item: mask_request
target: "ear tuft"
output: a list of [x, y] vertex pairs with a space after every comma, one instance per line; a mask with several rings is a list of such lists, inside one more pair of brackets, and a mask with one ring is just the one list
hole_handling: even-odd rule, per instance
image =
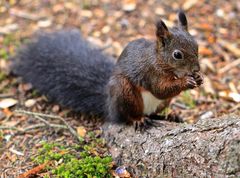
[[181, 9], [178, 13], [178, 16], [179, 26], [183, 29], [187, 31], [188, 29], [188, 24], [187, 19], [185, 14]]
[[165, 23], [161, 20], [159, 20], [156, 24], [156, 36], [161, 39], [165, 39], [169, 37], [170, 35], [170, 33]]

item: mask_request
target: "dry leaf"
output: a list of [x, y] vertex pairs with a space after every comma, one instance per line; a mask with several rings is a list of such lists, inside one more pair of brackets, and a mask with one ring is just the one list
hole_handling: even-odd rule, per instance
[[220, 93], [219, 91], [219, 96], [223, 98], [224, 99], [236, 102], [240, 102], [240, 94], [238, 93], [231, 92], [227, 91], [221, 91]]
[[229, 88], [230, 88], [232, 92], [237, 93], [238, 93], [238, 91], [234, 83], [233, 82], [229, 82]]
[[164, 15], [165, 14], [165, 10], [161, 7], [157, 7], [155, 10], [155, 14], [160, 15]]
[[129, 11], [127, 12], [132, 11], [136, 9], [136, 4], [137, 4], [136, 0], [123, 0], [122, 10], [123, 9], [125, 11]]
[[59, 112], [60, 108], [60, 106], [59, 105], [55, 105], [52, 107], [52, 111], [56, 113], [57, 112]]
[[12, 98], [7, 98], [0, 101], [0, 108], [4, 109], [7, 108], [11, 107], [17, 104], [18, 102], [18, 101]]
[[42, 17], [40, 16], [39, 15], [35, 13], [31, 13], [21, 10], [20, 10], [16, 8], [11, 8], [10, 10], [10, 14], [15, 16], [31, 20], [35, 21], [36, 20], [40, 19]]
[[16, 150], [12, 147], [8, 150], [11, 152], [15, 154], [20, 156], [24, 156], [25, 155], [21, 152]]
[[32, 175], [35, 175], [39, 173], [43, 170], [45, 169], [45, 168], [49, 163], [50, 162], [46, 162], [46, 163], [39, 165], [36, 167], [35, 167], [32, 169], [20, 175], [18, 178], [27, 178]]
[[7, 108], [4, 108], [3, 111], [4, 114], [8, 117], [12, 116], [13, 114], [14, 113]]
[[214, 116], [214, 113], [211, 111], [208, 111], [204, 112], [204, 113], [200, 115], [199, 119], [208, 119]]
[[0, 28], [0, 34], [9, 34], [13, 32], [14, 31], [18, 30], [19, 28], [18, 24], [14, 24], [16, 23], [12, 24], [9, 24]]
[[204, 90], [207, 94], [210, 94], [215, 95], [216, 93], [214, 89], [210, 78], [206, 76], [204, 76], [204, 82], [202, 86]]
[[193, 7], [198, 1], [199, 0], [186, 0], [184, 4], [183, 3], [183, 8], [185, 11]]
[[201, 63], [200, 63], [202, 71], [206, 72], [208, 68], [211, 72], [214, 72], [215, 74], [216, 70], [216, 69], [212, 62], [207, 58], [203, 58], [202, 60], [201, 58]]
[[209, 49], [205, 47], [201, 46], [199, 48], [199, 54], [204, 55], [205, 55], [209, 56], [213, 54], [212, 50]]
[[86, 134], [87, 131], [86, 130], [83, 126], [79, 126], [81, 127], [77, 127], [77, 132], [79, 136], [84, 138]]
[[91, 11], [87, 10], [83, 10], [81, 11], [80, 12], [81, 16], [90, 18], [91, 16], [92, 18], [93, 14]]
[[36, 102], [36, 100], [34, 99], [27, 99], [29, 100], [25, 101], [24, 105], [29, 108], [30, 107], [34, 106]]
[[220, 40], [219, 38], [218, 43], [219, 43], [225, 48], [229, 50], [231, 52], [237, 57], [240, 57], [240, 50], [237, 46], [236, 44], [223, 40]]
[[213, 30], [213, 26], [211, 24], [207, 23], [201, 23], [198, 25], [198, 29], [199, 28], [206, 31], [212, 31]]
[[37, 25], [41, 28], [46, 28], [52, 25], [52, 21], [49, 19], [44, 20], [38, 21]]
[[238, 59], [237, 59], [233, 61], [230, 63], [229, 63], [222, 68], [217, 71], [221, 74], [226, 72], [230, 70], [239, 65], [240, 65], [240, 58]]

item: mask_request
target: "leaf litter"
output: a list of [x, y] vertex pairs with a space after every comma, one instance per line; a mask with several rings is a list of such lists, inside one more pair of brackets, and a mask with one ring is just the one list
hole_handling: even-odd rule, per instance
[[[154, 40], [155, 29], [153, 25], [157, 19], [162, 19], [171, 27], [176, 21], [176, 11], [181, 8], [186, 11], [189, 23], [189, 32], [194, 35], [199, 44], [199, 58], [204, 76], [205, 83], [198, 89], [183, 93], [174, 99], [173, 109], [183, 117], [187, 123], [195, 123], [199, 118], [206, 119], [230, 113], [240, 114], [240, 49], [240, 20], [240, 2], [234, 0], [226, 1], [222, 0], [212, 1], [196, 0], [163, 1], [125, 0], [121, 2], [114, 0], [102, 0], [94, 1], [90, 0], [78, 1], [74, 0], [66, 1], [62, 0], [56, 1], [49, 1], [11, 0], [0, 4], [0, 107], [0, 156], [0, 175], [4, 177], [15, 177], [36, 170], [36, 175], [51, 175], [45, 171], [40, 169], [46, 165], [35, 165], [32, 161], [31, 157], [36, 154], [42, 140], [49, 141], [58, 141], [63, 144], [67, 145], [78, 142], [67, 129], [51, 127], [30, 115], [18, 115], [13, 112], [17, 109], [23, 109], [33, 112], [54, 114], [64, 118], [69, 125], [86, 141], [90, 140], [87, 136], [89, 132], [94, 132], [99, 129], [101, 121], [96, 118], [87, 119], [57, 105], [48, 103], [46, 97], [40, 95], [28, 84], [22, 83], [19, 78], [9, 76], [10, 57], [17, 51], [19, 44], [29, 40], [32, 34], [39, 30], [51, 31], [58, 29], [74, 27], [80, 29], [84, 36], [103, 48], [105, 52], [117, 57], [129, 41], [143, 37]], [[58, 125], [63, 123], [59, 120], [48, 119], [47, 123]]]

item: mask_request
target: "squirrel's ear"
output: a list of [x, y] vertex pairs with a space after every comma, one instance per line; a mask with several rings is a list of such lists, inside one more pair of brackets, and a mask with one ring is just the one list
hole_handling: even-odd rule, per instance
[[166, 41], [167, 40], [169, 39], [171, 35], [165, 23], [161, 20], [159, 20], [156, 24], [156, 35], [159, 41], [160, 39], [163, 45], [164, 45]]
[[187, 19], [185, 14], [181, 9], [178, 13], [178, 21], [179, 27], [180, 27], [185, 30], [188, 31], [188, 24]]

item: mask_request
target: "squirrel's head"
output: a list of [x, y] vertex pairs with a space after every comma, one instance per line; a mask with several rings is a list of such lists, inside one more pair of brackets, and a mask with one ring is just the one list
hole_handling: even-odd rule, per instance
[[161, 57], [161, 63], [167, 64], [166, 68], [172, 69], [176, 77], [180, 78], [186, 75], [191, 75], [195, 73], [200, 71], [200, 67], [198, 59], [198, 44], [190, 34], [188, 31], [188, 26], [187, 19], [183, 11], [178, 12], [178, 26], [171, 29], [168, 29], [164, 22], [160, 20], [156, 23], [157, 49], [158, 53]]

